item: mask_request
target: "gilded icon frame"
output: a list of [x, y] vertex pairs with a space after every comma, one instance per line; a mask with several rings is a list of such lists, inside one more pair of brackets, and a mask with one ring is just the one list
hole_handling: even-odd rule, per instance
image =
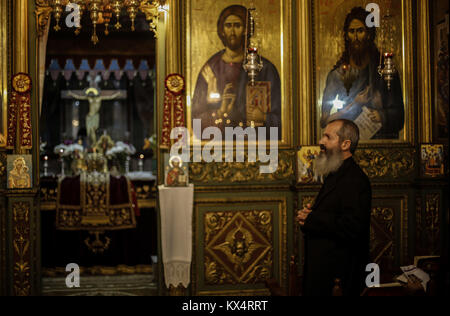
[[9, 58], [10, 47], [8, 39], [9, 37], [9, 8], [10, 2], [7, 0], [0, 0], [0, 21], [6, 21], [5, 23], [1, 23], [0, 28], [0, 97], [0, 148], [4, 147], [6, 146], [7, 130], [7, 115], [8, 93], [8, 82], [9, 78], [8, 74], [10, 73], [9, 64], [8, 62]]
[[[256, 8], [257, 15], [256, 27], [261, 29], [260, 51], [261, 55], [273, 63], [278, 71], [281, 83], [281, 137], [278, 143], [279, 148], [291, 148], [293, 144], [293, 135], [292, 131], [293, 125], [293, 103], [292, 80], [293, 76], [292, 21], [292, 1], [288, 0], [275, 1], [265, 0], [258, 0], [253, 3]], [[192, 109], [192, 102], [197, 81], [202, 66], [207, 62], [209, 58], [224, 47], [217, 33], [217, 21], [222, 10], [231, 5], [242, 5], [249, 8], [251, 2], [243, 0], [221, 0], [212, 2], [204, 0], [186, 0], [182, 9], [184, 10], [183, 31], [183, 70], [186, 80], [186, 98], [187, 126], [193, 138]], [[262, 23], [269, 15], [274, 23]], [[276, 39], [276, 45], [267, 45], [270, 39]], [[277, 32], [271, 32], [274, 27]], [[202, 128], [210, 125], [203, 124]], [[197, 137], [194, 141], [200, 141]], [[202, 144], [207, 143], [203, 139]], [[251, 143], [246, 140], [246, 144]]]
[[[357, 0], [343, 1], [339, 0], [331, 1], [329, 7], [322, 6], [322, 1], [312, 0], [309, 4], [304, 4], [306, 12], [311, 12], [311, 20], [306, 26], [302, 21], [304, 27], [310, 26], [310, 34], [304, 35], [300, 31], [300, 42], [302, 36], [313, 45], [309, 49], [301, 46], [305, 44], [299, 43], [300, 52], [311, 54], [312, 66], [306, 74], [311, 78], [313, 83], [311, 88], [312, 92], [306, 96], [311, 102], [312, 107], [306, 111], [300, 112], [300, 122], [309, 116], [313, 123], [310, 129], [313, 135], [307, 139], [310, 143], [300, 142], [301, 145], [318, 142], [322, 133], [321, 123], [320, 125], [323, 91], [326, 85], [327, 75], [341, 55], [344, 49], [343, 28], [345, 17], [353, 7], [360, 6], [364, 8], [373, 1], [365, 0]], [[385, 138], [360, 141], [365, 145], [374, 146], [378, 144], [384, 145], [389, 144], [395, 145], [402, 144], [413, 145], [415, 141], [414, 120], [415, 122], [414, 111], [415, 104], [414, 93], [414, 58], [412, 26], [413, 4], [412, 0], [392, 0], [394, 4], [391, 14], [402, 19], [392, 19], [396, 28], [394, 32], [395, 44], [395, 54], [394, 61], [399, 71], [400, 81], [404, 106], [404, 126], [397, 139]], [[335, 55], [328, 57], [323, 57], [330, 55], [325, 51], [319, 52], [326, 40], [330, 44], [330, 51], [336, 51]], [[325, 31], [327, 25], [323, 22], [325, 13], [329, 14], [328, 26], [332, 25], [336, 29]], [[378, 28], [375, 42], [380, 50], [380, 31]], [[386, 14], [385, 6], [380, 4], [380, 17]], [[307, 67], [303, 61], [301, 67]], [[328, 58], [328, 62], [323, 61]]]

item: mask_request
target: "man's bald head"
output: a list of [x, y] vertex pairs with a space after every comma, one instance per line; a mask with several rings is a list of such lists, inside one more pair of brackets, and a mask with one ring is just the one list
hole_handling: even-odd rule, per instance
[[330, 122], [328, 125], [332, 124], [336, 125], [337, 128], [336, 133], [339, 137], [339, 139], [341, 143], [347, 140], [351, 142], [350, 146], [350, 150], [351, 154], [354, 154], [357, 148], [359, 142], [360, 136], [360, 132], [358, 126], [353, 122], [349, 120], [341, 119], [337, 120], [335, 120]]

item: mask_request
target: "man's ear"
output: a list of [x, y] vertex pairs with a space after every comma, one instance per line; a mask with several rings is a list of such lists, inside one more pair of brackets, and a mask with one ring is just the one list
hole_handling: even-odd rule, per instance
[[351, 141], [350, 140], [346, 140], [342, 142], [341, 145], [341, 150], [344, 151], [350, 151], [351, 143]]

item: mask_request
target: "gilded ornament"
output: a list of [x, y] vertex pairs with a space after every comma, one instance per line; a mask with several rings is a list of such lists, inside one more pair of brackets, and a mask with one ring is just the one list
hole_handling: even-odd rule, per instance
[[14, 233], [13, 240], [14, 257], [13, 276], [14, 284], [13, 282], [14, 290], [14, 294], [17, 296], [27, 296], [31, 294], [31, 285], [30, 281], [31, 275], [30, 252], [30, 204], [25, 202], [18, 202], [13, 204], [13, 229]]
[[30, 91], [31, 89], [31, 77], [28, 75], [23, 73], [19, 73], [14, 76], [12, 80], [12, 86], [15, 91], [21, 93], [25, 93]]
[[414, 171], [415, 163], [414, 150], [405, 150], [393, 148], [387, 149], [362, 149], [357, 151], [355, 155], [355, 159], [359, 164], [369, 178], [374, 178], [391, 177], [396, 179], [402, 177], [410, 175]]
[[[212, 212], [206, 214], [205, 228], [207, 245], [205, 250], [207, 254], [214, 259], [208, 259], [205, 265], [205, 274], [210, 284], [214, 284], [225, 283], [229, 284], [242, 283], [250, 283], [257, 279], [260, 281], [271, 277], [272, 265], [272, 214], [268, 211], [246, 211], [244, 212]], [[226, 277], [225, 271], [232, 277]]]
[[184, 79], [181, 75], [177, 74], [171, 74], [173, 75], [169, 75], [166, 79], [166, 86], [169, 91], [174, 94], [179, 94], [183, 92], [185, 87], [185, 83]]
[[190, 169], [190, 182], [199, 183], [239, 183], [253, 181], [267, 181], [288, 180], [294, 177], [294, 164], [295, 152], [280, 152], [279, 155], [278, 168], [276, 172], [266, 174], [260, 173], [260, 162], [255, 163], [251, 162], [248, 162], [248, 154], [245, 152], [245, 158], [246, 162], [224, 163], [192, 163], [189, 165]]
[[5, 174], [6, 168], [2, 161], [0, 161], [0, 177], [1, 177]]
[[40, 37], [44, 36], [46, 28], [50, 20], [52, 9], [48, 0], [36, 0], [36, 7], [35, 11], [37, 26], [38, 33], [38, 37]]

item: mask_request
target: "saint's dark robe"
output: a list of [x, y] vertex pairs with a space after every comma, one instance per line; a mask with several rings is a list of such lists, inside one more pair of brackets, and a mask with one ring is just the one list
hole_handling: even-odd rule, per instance
[[[368, 103], [361, 106], [354, 106], [350, 112], [341, 115], [340, 118], [353, 121], [358, 118], [362, 111], [362, 106], [366, 106], [369, 109], [377, 110], [380, 114], [382, 127], [371, 139], [398, 139], [399, 133], [404, 128], [404, 105], [400, 80], [398, 74], [395, 75], [391, 85], [391, 89], [388, 90], [387, 85], [383, 78], [379, 75], [377, 69], [378, 65], [372, 62], [367, 67], [357, 72], [349, 90], [348, 88], [349, 84], [346, 85], [344, 77], [345, 70], [343, 65], [338, 66], [330, 72], [327, 78], [326, 85], [323, 96], [322, 109], [322, 114], [329, 113], [333, 107], [333, 102], [338, 95], [338, 101], [343, 101], [343, 108], [352, 103], [358, 95], [363, 92], [369, 85], [370, 89], [369, 93], [370, 99]], [[323, 129], [326, 125], [326, 122], [322, 120], [321, 125]]]

